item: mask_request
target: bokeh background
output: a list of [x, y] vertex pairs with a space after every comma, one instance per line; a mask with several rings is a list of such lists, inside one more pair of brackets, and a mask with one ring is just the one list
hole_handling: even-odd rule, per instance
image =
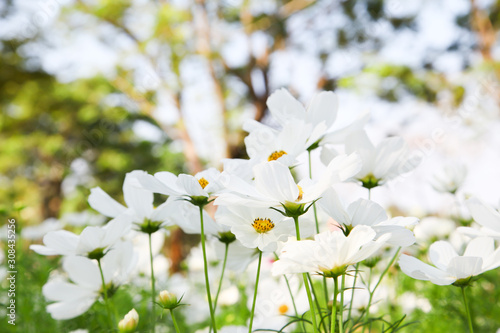
[[[456, 197], [435, 190], [440, 178], [455, 173], [467, 175], [459, 189], [461, 197], [473, 194], [498, 207], [500, 197], [500, 79], [498, 31], [500, 27], [500, 0], [335, 0], [319, 1], [297, 0], [170, 0], [3, 0], [0, 6], [0, 214], [18, 219], [18, 228], [37, 225], [48, 218], [75, 218], [73, 214], [90, 210], [86, 200], [91, 188], [99, 185], [114, 198], [120, 198], [124, 174], [138, 168], [152, 173], [163, 170], [193, 174], [209, 166], [221, 167], [223, 158], [246, 158], [241, 125], [246, 118], [270, 123], [265, 101], [274, 90], [284, 87], [306, 105], [319, 90], [334, 90], [339, 95], [339, 128], [364, 112], [372, 113], [366, 130], [375, 143], [386, 136], [401, 135], [424, 161], [417, 170], [383, 188], [374, 189], [373, 199], [394, 210], [417, 216], [447, 216], [457, 208]], [[165, 251], [182, 258], [182, 232], [178, 230]], [[79, 215], [81, 219], [90, 219], [93, 215]]]

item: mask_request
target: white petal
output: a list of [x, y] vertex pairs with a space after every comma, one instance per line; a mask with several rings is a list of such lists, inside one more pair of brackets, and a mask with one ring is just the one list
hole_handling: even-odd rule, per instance
[[302, 104], [295, 99], [286, 89], [283, 88], [276, 91], [268, 98], [267, 103], [268, 108], [272, 115], [276, 118], [279, 123], [283, 125], [287, 123], [291, 119], [305, 119], [305, 110]]
[[387, 241], [390, 245], [406, 247], [411, 245], [415, 243], [416, 239], [412, 231], [403, 227], [397, 226], [379, 226], [381, 225], [373, 227], [377, 234], [378, 235], [388, 234], [391, 237]]
[[43, 294], [48, 300], [55, 301], [62, 301], [81, 298], [90, 296], [91, 297], [97, 293], [94, 290], [87, 288], [71, 283], [63, 281], [49, 281], [43, 286], [42, 290]]
[[464, 251], [464, 256], [476, 257], [480, 257], [484, 260], [494, 252], [494, 239], [487, 237], [479, 237], [470, 241], [466, 248], [465, 253]]
[[338, 106], [338, 99], [337, 95], [333, 92], [329, 91], [323, 91], [315, 96], [312, 101], [307, 111], [307, 117], [309, 122], [313, 124], [318, 124], [324, 121], [327, 127], [331, 126], [335, 120], [337, 116]]
[[383, 221], [387, 220], [387, 215], [383, 207], [372, 201], [364, 199], [359, 199], [348, 206], [348, 210], [347, 210], [352, 219], [352, 225], [366, 225], [373, 226]]
[[374, 165], [373, 172], [374, 176], [378, 179], [383, 179], [394, 178], [397, 174], [393, 172], [393, 168], [403, 164], [407, 156], [403, 153], [405, 146], [404, 140], [400, 137], [391, 137], [381, 141], [378, 145], [376, 149]]
[[56, 250], [42, 245], [33, 244], [29, 246], [30, 249], [41, 255], [45, 255], [49, 256], [56, 255], [60, 255], [59, 251]]
[[472, 198], [468, 200], [467, 199], [466, 204], [474, 220], [479, 224], [500, 233], [500, 213], [476, 198]]
[[58, 252], [56, 254], [67, 255], [74, 254], [76, 250], [77, 244], [79, 240], [79, 236], [76, 235], [68, 231], [64, 230], [57, 230], [59, 231], [50, 232], [45, 235], [43, 239], [45, 246]]
[[479, 257], [463, 257], [459, 256], [451, 259], [447, 269], [448, 272], [453, 275], [458, 279], [466, 278], [480, 274], [482, 271], [483, 260]]
[[125, 212], [126, 208], [112, 198], [105, 192], [99, 187], [91, 188], [91, 193], [88, 198], [88, 202], [91, 207], [100, 213], [106, 216], [111, 217], [115, 217]]
[[424, 280], [431, 280], [434, 284], [441, 285], [448, 285], [453, 283], [456, 279], [444, 271], [443, 271], [424, 263], [416, 258], [403, 254], [400, 257], [398, 262], [401, 269], [405, 274], [415, 279]]
[[116, 243], [122, 236], [129, 232], [132, 226], [132, 222], [129, 216], [123, 215], [112, 220], [107, 223], [103, 228], [105, 232], [104, 238], [102, 239], [101, 246], [107, 247], [112, 245]]
[[172, 209], [172, 205], [170, 205], [166, 202], [154, 209], [150, 217], [152, 221], [160, 222], [167, 221], [170, 216], [176, 212]]
[[202, 188], [198, 180], [194, 177], [190, 175], [184, 174], [180, 174], [178, 177], [177, 183], [176, 183], [179, 187], [184, 189], [184, 195], [195, 196], [208, 196], [207, 192]]
[[138, 174], [137, 179], [144, 189], [151, 191], [155, 193], [159, 193], [167, 195], [178, 195], [180, 194], [170, 188], [176, 183], [177, 177], [169, 172], [158, 172], [154, 176], [147, 174]]
[[346, 153], [352, 153], [357, 152], [362, 160], [362, 168], [358, 175], [362, 177], [373, 171], [374, 165], [375, 152], [375, 148], [368, 137], [365, 131], [355, 131], [349, 135], [346, 139], [345, 148]]
[[51, 315], [53, 319], [60, 320], [64, 320], [74, 318], [79, 316], [87, 311], [92, 305], [95, 301], [97, 297], [86, 297], [79, 299], [73, 299], [70, 301], [63, 302], [59, 302], [48, 305], [46, 309]]
[[295, 201], [299, 194], [299, 190], [294, 180], [288, 167], [276, 161], [272, 161], [254, 166], [255, 183], [255, 188], [269, 198], [283, 203], [286, 201]]
[[77, 284], [85, 287], [91, 290], [97, 291], [101, 288], [102, 284], [100, 273], [98, 268], [96, 264], [91, 260], [87, 258], [79, 256], [72, 256], [68, 257], [65, 257], [63, 263], [63, 269], [67, 272], [70, 279]]
[[435, 266], [444, 271], [446, 270], [452, 258], [457, 257], [458, 255], [451, 244], [446, 241], [437, 241], [432, 244], [429, 249], [429, 257], [431, 261]]
[[149, 190], [142, 189], [138, 177], [147, 176], [147, 172], [136, 170], [127, 174], [123, 185], [123, 189], [124, 199], [128, 207], [133, 209], [135, 215], [141, 219], [148, 218], [153, 210], [153, 199], [154, 201], [153, 193]]
[[319, 206], [331, 217], [338, 223], [351, 226], [352, 222], [349, 215], [345, 210], [336, 192], [333, 188], [329, 188], [322, 194], [322, 198], [318, 202]]

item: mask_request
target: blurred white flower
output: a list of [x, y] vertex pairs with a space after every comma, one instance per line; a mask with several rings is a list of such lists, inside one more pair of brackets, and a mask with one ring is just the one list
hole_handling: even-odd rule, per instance
[[376, 233], [371, 227], [360, 225], [353, 228], [347, 237], [342, 231], [326, 231], [316, 235], [314, 240], [295, 241], [287, 242], [284, 246], [279, 257], [280, 259], [273, 264], [272, 271], [273, 275], [292, 273], [301, 273], [310, 272], [322, 274], [328, 277], [335, 277], [345, 273], [348, 266], [364, 260], [377, 251], [388, 239], [390, 235], [384, 235], [375, 240]]
[[[64, 281], [59, 279], [50, 281], [45, 284], [42, 290], [45, 297], [50, 301], [56, 301], [47, 306], [47, 310], [55, 320], [60, 320], [74, 318], [86, 312], [102, 293], [102, 283], [100, 271], [95, 261], [79, 256], [69, 256], [64, 258], [63, 264], [63, 268], [72, 282]], [[123, 242], [116, 245], [102, 260], [102, 266], [104, 278], [108, 291], [115, 289], [120, 285], [126, 282], [136, 263], [136, 256], [133, 251], [132, 245], [127, 242]]]
[[462, 185], [466, 178], [467, 174], [467, 169], [465, 165], [461, 164], [453, 164], [445, 167], [441, 172], [434, 175], [434, 179], [432, 183], [433, 188], [438, 192], [449, 193], [454, 194]]
[[401, 137], [392, 137], [384, 139], [376, 147], [369, 139], [365, 131], [356, 131], [349, 135], [346, 140], [346, 153], [358, 152], [362, 161], [362, 169], [356, 174], [356, 178], [361, 181], [364, 187], [371, 188], [384, 184], [388, 181], [402, 174], [409, 172], [421, 163], [421, 157], [411, 155], [405, 142]]
[[63, 224], [58, 219], [52, 218], [48, 218], [41, 223], [37, 225], [33, 226], [28, 226], [24, 227], [21, 231], [21, 237], [25, 239], [32, 240], [36, 240], [40, 239], [49, 232], [59, 230], [63, 228]]
[[459, 256], [451, 244], [445, 241], [439, 241], [432, 244], [429, 249], [429, 256], [431, 261], [436, 267], [431, 266], [413, 257], [403, 254], [399, 260], [399, 264], [402, 271], [410, 277], [421, 280], [428, 280], [437, 285], [448, 285], [453, 284], [461, 286], [469, 283], [469, 279], [486, 271], [497, 268], [500, 264], [500, 249], [494, 249], [494, 239], [487, 237], [479, 237], [472, 240], [467, 246], [463, 256]]
[[406, 292], [401, 295], [398, 298], [399, 303], [402, 308], [404, 313], [408, 315], [412, 313], [415, 309], [419, 309], [426, 313], [430, 312], [433, 309], [428, 299], [421, 297], [419, 297], [415, 294], [411, 292]]
[[415, 227], [413, 231], [416, 238], [419, 243], [427, 243], [427, 242], [447, 237], [451, 234], [456, 230], [456, 226], [455, 222], [449, 219], [434, 217], [432, 216], [421, 219], [419, 223]]
[[363, 199], [359, 199], [352, 203], [345, 210], [335, 190], [332, 187], [323, 193], [322, 197], [318, 202], [319, 206], [340, 225], [339, 227], [343, 229], [344, 233], [348, 234], [352, 228], [358, 225], [365, 225], [369, 226], [377, 233], [377, 237], [384, 235], [391, 235], [387, 243], [397, 246], [410, 246], [416, 241], [412, 231], [406, 228], [417, 223], [418, 219], [414, 217], [397, 217], [389, 219], [384, 208], [372, 201]]

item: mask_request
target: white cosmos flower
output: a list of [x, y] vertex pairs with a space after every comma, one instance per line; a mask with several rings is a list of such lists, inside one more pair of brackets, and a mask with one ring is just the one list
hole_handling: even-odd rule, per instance
[[413, 257], [402, 254], [399, 260], [399, 265], [402, 271], [409, 276], [415, 279], [426, 280], [438, 285], [449, 285], [454, 283], [458, 285], [466, 285], [471, 277], [476, 276], [486, 271], [496, 268], [500, 266], [500, 248], [495, 250], [494, 245], [494, 239], [487, 237], [478, 237], [469, 242], [462, 257], [458, 255], [452, 245], [446, 241], [439, 241], [432, 244], [429, 249], [429, 256], [431, 261], [436, 267], [431, 266]]
[[277, 161], [273, 161], [257, 165], [253, 168], [254, 176], [254, 182], [250, 184], [235, 176], [229, 176], [226, 186], [229, 192], [221, 193], [215, 201], [215, 205], [230, 205], [235, 204], [259, 207], [278, 207], [282, 205], [296, 206], [310, 203], [319, 198], [324, 191], [334, 183], [340, 182], [345, 180], [356, 174], [361, 166], [358, 156], [355, 153], [350, 155], [341, 155], [332, 160], [323, 174], [316, 182], [306, 178], [296, 183], [289, 168]]
[[116, 201], [99, 187], [92, 188], [88, 200], [91, 207], [102, 214], [109, 217], [117, 217], [121, 215], [129, 215], [133, 223], [141, 224], [146, 220], [154, 222], [164, 222], [169, 216], [169, 212], [164, 203], [155, 209], [153, 205], [153, 192], [143, 188], [139, 182], [139, 178], [149, 176], [145, 171], [136, 170], [126, 174], [123, 186], [123, 192], [124, 200], [128, 207], [126, 207]]
[[297, 163], [297, 157], [305, 151], [311, 143], [307, 140], [312, 136], [312, 126], [297, 120], [291, 120], [284, 124], [281, 130], [272, 129], [264, 125], [255, 126], [244, 140], [247, 152], [251, 161], [264, 162], [276, 160], [287, 166], [291, 166]]
[[362, 160], [362, 169], [356, 174], [356, 178], [363, 182], [363, 186], [370, 188], [380, 185], [400, 175], [408, 172], [414, 169], [421, 161], [420, 157], [416, 156], [411, 156], [408, 148], [404, 141], [401, 137], [392, 137], [384, 139], [375, 147], [370, 140], [365, 131], [357, 131], [349, 135], [346, 140], [346, 152], [351, 153], [355, 152], [359, 153]]
[[[63, 268], [72, 282], [57, 280], [47, 282], [42, 289], [44, 296], [50, 301], [56, 301], [47, 306], [47, 310], [54, 319], [61, 320], [73, 318], [85, 313], [101, 295], [102, 289], [102, 282], [100, 272], [96, 262], [87, 258], [78, 256], [64, 257]], [[109, 289], [115, 289], [120, 285], [127, 281], [136, 263], [136, 256], [130, 243], [126, 242], [120, 243], [102, 259], [102, 264], [104, 279]]]
[[30, 245], [30, 249], [42, 255], [76, 255], [92, 257], [94, 255], [103, 254], [121, 239], [121, 237], [130, 231], [131, 227], [131, 221], [129, 216], [125, 215], [121, 215], [107, 223], [105, 226], [101, 227], [90, 226], [85, 228], [80, 235], [64, 230], [60, 230], [48, 232], [43, 238], [44, 245]]
[[214, 168], [211, 168], [198, 173], [194, 176], [186, 174], [181, 174], [177, 176], [169, 172], [157, 172], [154, 176], [147, 174], [141, 174], [138, 179], [143, 188], [156, 193], [181, 197], [203, 197], [207, 198], [216, 194], [224, 188], [219, 181], [220, 176], [220, 172]]
[[465, 165], [461, 164], [455, 164], [446, 166], [441, 172], [434, 175], [434, 179], [432, 183], [433, 188], [438, 192], [449, 193], [454, 194], [461, 186], [464, 182], [466, 178], [467, 174], [467, 169]]
[[372, 201], [364, 199], [359, 199], [352, 203], [346, 209], [342, 204], [335, 190], [332, 187], [323, 193], [322, 197], [318, 202], [319, 206], [342, 227], [347, 234], [351, 228], [360, 225], [366, 225], [372, 227], [379, 237], [386, 234], [391, 237], [386, 241], [391, 245], [400, 246], [409, 246], [415, 243], [415, 237], [412, 231], [406, 228], [417, 223], [418, 219], [414, 217], [397, 217], [389, 219], [384, 208]]
[[[323, 91], [315, 95], [307, 109], [298, 101], [284, 88], [276, 91], [268, 98], [267, 103], [270, 112], [280, 125], [284, 127], [291, 121], [300, 121], [305, 126], [311, 126], [311, 127], [306, 149], [316, 142], [320, 145], [328, 143], [334, 144], [343, 143], [347, 134], [354, 130], [361, 129], [368, 120], [368, 114], [364, 114], [349, 125], [341, 129], [328, 131], [335, 121], [338, 113], [338, 97], [334, 92], [328, 91]], [[244, 128], [250, 130], [264, 126], [253, 121], [244, 124]]]
[[279, 257], [280, 259], [273, 264], [272, 271], [273, 275], [296, 273], [315, 272], [330, 277], [334, 277], [345, 273], [348, 266], [364, 260], [373, 254], [387, 241], [388, 235], [384, 235], [375, 241], [376, 232], [368, 226], [361, 225], [353, 228], [347, 237], [340, 231], [326, 231], [316, 235], [314, 240], [292, 241], [287, 242], [284, 246]]
[[230, 206], [226, 207], [219, 207], [215, 217], [217, 222], [231, 227], [231, 231], [242, 244], [249, 248], [258, 248], [262, 251], [275, 251], [277, 248], [277, 242], [286, 240], [290, 236], [294, 234], [294, 224], [292, 220], [271, 209], [263, 207]]
[[458, 230], [463, 233], [467, 235], [472, 237], [481, 236], [488, 236], [500, 240], [500, 213], [496, 210], [490, 206], [486, 204], [477, 198], [474, 197], [467, 200], [466, 204], [475, 222], [482, 226], [481, 230], [469, 227], [459, 227]]

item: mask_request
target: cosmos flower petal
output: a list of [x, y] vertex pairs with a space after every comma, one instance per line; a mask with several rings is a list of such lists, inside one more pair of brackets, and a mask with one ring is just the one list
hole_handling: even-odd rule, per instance
[[[76, 250], [77, 244], [79, 240], [79, 236], [65, 230], [57, 230], [59, 231], [48, 232], [43, 238], [43, 242], [46, 247], [42, 251], [46, 253], [66, 255], [74, 254]], [[40, 250], [40, 247], [34, 247], [33, 250]], [[43, 253], [38, 252], [42, 255]]]
[[95, 290], [76, 285], [65, 281], [49, 281], [43, 286], [42, 291], [43, 295], [50, 301], [63, 301], [78, 298], [91, 297], [97, 294]]
[[387, 215], [385, 211], [381, 206], [374, 202], [364, 199], [359, 199], [354, 202], [350, 204], [347, 210], [352, 219], [352, 226], [363, 224], [361, 225], [368, 225], [372, 226], [377, 224], [380, 222], [387, 220]]
[[305, 110], [302, 104], [293, 97], [286, 89], [283, 88], [278, 90], [271, 94], [267, 101], [267, 105], [271, 113], [277, 120], [282, 125], [287, 123], [291, 119], [305, 119]]
[[453, 283], [456, 279], [444, 271], [424, 263], [416, 258], [403, 254], [399, 257], [399, 265], [402, 271], [407, 275], [415, 279], [430, 281], [438, 285], [448, 285]]
[[100, 273], [97, 265], [90, 259], [80, 256], [70, 256], [64, 258], [63, 264], [63, 268], [67, 273], [70, 279], [77, 284], [84, 287], [88, 288], [92, 290], [100, 290], [102, 283]]
[[271, 161], [271, 162], [259, 164], [254, 167], [255, 185], [257, 190], [268, 197], [281, 202], [294, 201], [298, 198], [299, 190], [292, 176], [288, 167], [276, 161]]
[[458, 279], [466, 278], [480, 274], [483, 270], [482, 269], [483, 262], [482, 258], [478, 257], [473, 257], [459, 256], [451, 259], [447, 268], [447, 271]]
[[389, 235], [389, 239], [387, 241], [388, 244], [395, 246], [400, 246], [404, 247], [409, 246], [415, 243], [416, 239], [412, 231], [403, 227], [397, 226], [383, 226], [377, 225], [372, 228], [377, 232], [377, 235]]
[[487, 237], [479, 237], [470, 241], [465, 250], [464, 256], [476, 257], [480, 257], [484, 260], [494, 252], [494, 239]]
[[203, 196], [208, 197], [208, 195], [206, 191], [202, 188], [198, 180], [194, 177], [190, 175], [184, 174], [180, 174], [178, 177], [177, 183], [176, 183], [179, 187], [184, 189], [184, 195], [193, 196]]
[[106, 216], [111, 217], [115, 217], [125, 212], [127, 208], [116, 201], [112, 198], [105, 192], [99, 187], [91, 188], [91, 193], [88, 198], [88, 202], [91, 207], [100, 213]]
[[318, 202], [319, 206], [331, 217], [338, 223], [346, 225], [351, 225], [352, 223], [351, 219], [349, 215], [345, 210], [336, 191], [331, 187], [323, 193], [321, 198]]
[[152, 212], [153, 208], [153, 193], [149, 190], [144, 189], [139, 181], [138, 177], [147, 176], [146, 172], [138, 170], [127, 173], [123, 186], [123, 191], [124, 199], [128, 207], [133, 209], [137, 216], [137, 217], [141, 219], [148, 218]]
[[466, 201], [466, 204], [474, 220], [479, 224], [500, 233], [500, 213], [488, 205], [481, 201], [477, 198], [471, 198]]
[[308, 122], [314, 124], [318, 124], [324, 121], [327, 128], [329, 128], [334, 122], [337, 116], [338, 108], [338, 97], [334, 92], [330, 91], [323, 91], [316, 95], [315, 96], [312, 101], [308, 108], [307, 113]]
[[155, 209], [153, 211], [150, 217], [151, 221], [162, 222], [167, 220], [171, 215], [175, 213], [174, 209], [173, 211], [172, 209], [172, 205], [169, 205], [167, 201], [159, 206]]
[[437, 241], [430, 246], [429, 251], [429, 257], [432, 263], [441, 270], [446, 271], [447, 268], [451, 259], [458, 256], [452, 245], [446, 241]]
[[64, 320], [74, 318], [79, 316], [87, 311], [92, 305], [95, 301], [97, 297], [89, 297], [91, 296], [77, 299], [72, 299], [68, 301], [52, 303], [46, 307], [47, 312], [51, 314], [52, 318], [58, 320]]

